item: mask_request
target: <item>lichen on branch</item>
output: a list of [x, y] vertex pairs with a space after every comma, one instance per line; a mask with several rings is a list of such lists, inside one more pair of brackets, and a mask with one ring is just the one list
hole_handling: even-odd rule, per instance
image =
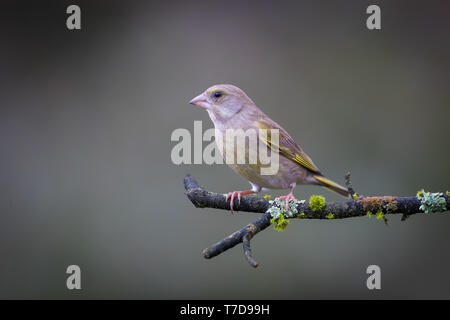
[[[430, 193], [422, 190], [418, 192], [416, 196], [404, 197], [385, 196], [363, 197], [357, 195], [350, 183], [350, 175], [349, 172], [346, 176], [346, 186], [351, 191], [352, 199], [347, 201], [326, 203], [324, 196], [312, 196], [307, 204], [304, 199], [295, 203], [291, 200], [287, 212], [285, 206], [285, 201], [273, 200], [269, 197], [247, 196], [243, 197], [240, 202], [236, 198], [233, 206], [235, 211], [241, 211], [263, 213], [258, 219], [232, 234], [226, 238], [207, 248], [203, 252], [203, 256], [209, 259], [243, 242], [244, 254], [248, 262], [254, 267], [259, 266], [252, 257], [250, 246], [250, 239], [273, 223], [276, 230], [284, 230], [289, 223], [289, 219], [322, 219], [331, 220], [375, 215], [379, 219], [387, 223], [386, 214], [401, 214], [403, 220], [412, 215], [423, 212], [428, 213], [444, 212], [450, 209], [450, 199], [449, 192]], [[185, 194], [194, 205], [199, 208], [213, 208], [230, 211], [230, 204], [225, 195], [204, 190], [192, 176], [188, 174], [184, 179]]]

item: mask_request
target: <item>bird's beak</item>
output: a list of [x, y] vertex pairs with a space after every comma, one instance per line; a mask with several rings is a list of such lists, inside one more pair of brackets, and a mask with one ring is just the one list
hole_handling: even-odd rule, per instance
[[205, 109], [209, 109], [210, 108], [210, 104], [207, 100], [207, 98], [205, 94], [203, 93], [201, 94], [189, 101], [189, 104], [195, 105]]

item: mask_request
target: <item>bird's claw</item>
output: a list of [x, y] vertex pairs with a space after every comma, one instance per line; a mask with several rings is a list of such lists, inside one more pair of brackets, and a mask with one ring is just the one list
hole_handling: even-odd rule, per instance
[[294, 197], [292, 193], [287, 194], [289, 195], [279, 197], [279, 199], [280, 201], [285, 200], [286, 206], [286, 212], [290, 211], [289, 210], [289, 200], [293, 200], [295, 204], [296, 201], [297, 203], [297, 199]]
[[248, 190], [246, 191], [236, 191], [230, 192], [227, 194], [226, 201], [231, 197], [230, 204], [230, 209], [233, 214], [233, 206], [235, 197], [237, 196], [238, 200], [238, 204], [240, 205], [241, 201], [241, 196], [244, 195], [253, 194], [258, 192], [252, 190]]
[[240, 206], [241, 196], [242, 191], [233, 191], [228, 193], [226, 198], [227, 202], [230, 197], [231, 197], [230, 204], [230, 210], [232, 214], [233, 212], [233, 208], [234, 200], [237, 194], [238, 199], [238, 203]]

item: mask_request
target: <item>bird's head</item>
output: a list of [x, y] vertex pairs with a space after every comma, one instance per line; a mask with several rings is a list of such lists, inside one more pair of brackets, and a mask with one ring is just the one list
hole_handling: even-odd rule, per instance
[[234, 85], [226, 84], [218, 84], [220, 85], [215, 85], [209, 88], [188, 103], [198, 106], [207, 110], [214, 122], [215, 121], [226, 121], [238, 113], [244, 108], [249, 108], [254, 104], [248, 96], [240, 89]]

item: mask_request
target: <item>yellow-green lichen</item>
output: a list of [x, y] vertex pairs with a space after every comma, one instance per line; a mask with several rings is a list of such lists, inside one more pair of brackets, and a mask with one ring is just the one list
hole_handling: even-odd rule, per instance
[[323, 209], [325, 205], [325, 199], [323, 196], [319, 195], [312, 195], [309, 200], [309, 204], [310, 208], [314, 211], [319, 211]]
[[288, 207], [286, 211], [286, 203], [284, 200], [280, 200], [278, 197], [273, 200], [268, 200], [271, 206], [267, 209], [266, 213], [270, 213], [271, 217], [270, 224], [274, 224], [274, 228], [279, 231], [284, 231], [289, 223], [288, 218], [297, 217], [298, 215], [297, 204], [304, 204], [305, 200], [294, 202], [293, 200], [289, 200]]
[[326, 218], [329, 219], [334, 219], [335, 217], [335, 215], [331, 213], [327, 215]]
[[358, 197], [355, 192], [352, 196], [352, 197], [354, 200], [358, 200]]
[[383, 220], [386, 225], [388, 225], [388, 220], [385, 216], [382, 210], [378, 211], [376, 214], [376, 218], [379, 220]]
[[370, 218], [372, 216], [372, 212], [371, 211], [367, 211], [366, 216]]
[[269, 194], [265, 195], [264, 194], [264, 199], [268, 200], [271, 199], [271, 195], [267, 195]]
[[286, 220], [283, 214], [281, 214], [277, 219], [273, 218], [270, 220], [271, 224], [274, 224], [274, 229], [278, 231], [284, 231], [290, 222], [287, 218]]
[[446, 191], [446, 195], [449, 196], [450, 196], [450, 192], [448, 191]]

